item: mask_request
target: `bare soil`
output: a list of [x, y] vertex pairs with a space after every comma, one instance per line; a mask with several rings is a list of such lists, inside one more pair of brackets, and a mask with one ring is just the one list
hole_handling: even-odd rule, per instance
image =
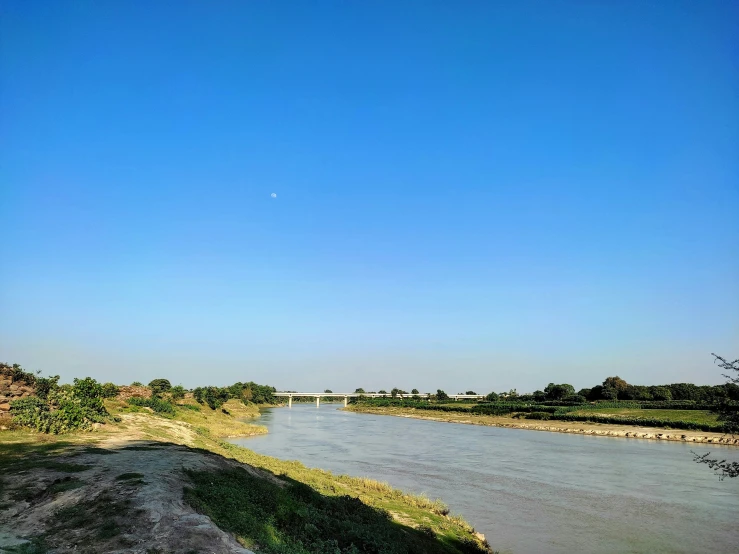
[[183, 445], [143, 440], [148, 431], [137, 430], [144, 419], [149, 426], [153, 418], [131, 414], [124, 417], [125, 428], [91, 447], [87, 444], [75, 445], [60, 455], [27, 458], [3, 475], [3, 486], [0, 490], [0, 550], [25, 542], [21, 537], [42, 537], [49, 552], [132, 553], [209, 553], [246, 554], [250, 551], [240, 546], [236, 539], [218, 528], [207, 516], [197, 513], [183, 501], [183, 490], [187, 483], [183, 470], [216, 470], [239, 466], [267, 478], [274, 478], [271, 474], [208, 452], [184, 446], [195, 442], [195, 432], [179, 422], [157, 420], [156, 425], [166, 426], [168, 434], [175, 433]]

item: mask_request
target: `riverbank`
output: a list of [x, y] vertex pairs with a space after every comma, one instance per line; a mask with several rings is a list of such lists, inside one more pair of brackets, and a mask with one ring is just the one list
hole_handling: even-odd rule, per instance
[[545, 421], [517, 419], [511, 417], [449, 412], [434, 412], [432, 416], [428, 411], [412, 408], [364, 406], [355, 404], [343, 409], [352, 412], [420, 419], [441, 422], [448, 422], [529, 430], [580, 434], [598, 436], [644, 439], [739, 446], [739, 437], [695, 431], [584, 422], [573, 422], [550, 420]]
[[226, 437], [245, 437], [266, 433], [266, 428], [252, 423], [258, 416], [258, 409], [231, 401], [216, 411], [189, 401], [179, 404], [173, 417], [164, 417], [117, 400], [105, 402], [108, 409], [119, 421], [97, 426], [94, 432], [54, 436], [14, 429], [0, 432], [0, 551], [44, 552], [216, 552], [246, 554], [255, 550], [268, 553], [312, 554], [357, 546], [361, 550], [370, 543], [387, 552], [457, 554], [490, 551], [485, 542], [461, 517], [451, 515], [442, 502], [408, 494], [373, 480], [346, 476], [259, 454], [222, 440]]

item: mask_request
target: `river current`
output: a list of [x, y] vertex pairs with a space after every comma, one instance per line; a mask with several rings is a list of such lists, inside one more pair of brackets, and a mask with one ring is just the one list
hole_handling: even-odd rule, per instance
[[571, 553], [739, 553], [739, 478], [720, 481], [706, 466], [693, 463], [691, 449], [701, 453], [710, 451], [724, 459], [739, 460], [738, 448], [545, 432], [446, 423], [341, 411], [336, 404], [303, 405], [265, 410], [260, 422], [270, 430], [268, 435], [232, 441], [255, 451], [343, 474], [363, 476], [387, 482], [406, 491], [441, 499], [487, 537], [493, 549], [518, 554]]

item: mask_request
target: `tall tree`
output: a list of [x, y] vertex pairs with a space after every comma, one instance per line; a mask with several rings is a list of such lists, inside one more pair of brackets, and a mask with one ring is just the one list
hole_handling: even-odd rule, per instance
[[[700, 455], [694, 453], [695, 461], [699, 463], [705, 463], [719, 475], [719, 479], [739, 477], [739, 462], [735, 461], [720, 460], [717, 458], [709, 458], [711, 453]], [[720, 420], [724, 421], [724, 427], [727, 433], [735, 434], [739, 433], [739, 413], [737, 403], [727, 398], [722, 402], [717, 410]], [[739, 358], [732, 361], [728, 361], [722, 357], [712, 353], [715, 362], [722, 368], [730, 372], [734, 371], [739, 374]], [[728, 379], [728, 383], [739, 385], [739, 376], [734, 376], [730, 373], [722, 375]]]

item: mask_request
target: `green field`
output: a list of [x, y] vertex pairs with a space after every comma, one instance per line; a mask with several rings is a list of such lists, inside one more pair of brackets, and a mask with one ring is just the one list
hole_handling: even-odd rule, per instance
[[706, 410], [685, 410], [653, 409], [648, 410], [631, 408], [591, 408], [584, 410], [576, 410], [568, 413], [579, 415], [595, 415], [641, 418], [658, 419], [668, 421], [676, 421], [690, 422], [704, 424], [715, 424], [718, 420], [716, 414]]

